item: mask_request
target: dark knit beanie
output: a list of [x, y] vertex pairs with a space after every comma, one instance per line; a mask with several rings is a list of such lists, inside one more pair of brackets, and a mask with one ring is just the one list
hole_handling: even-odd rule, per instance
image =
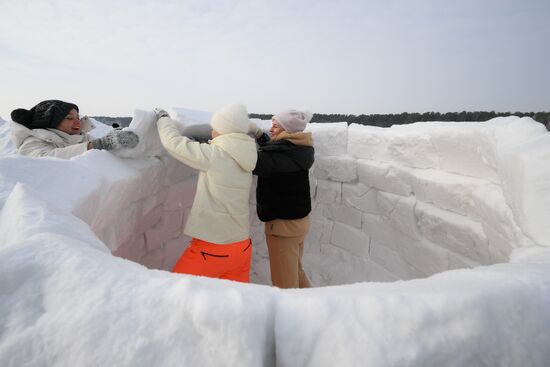
[[56, 128], [62, 122], [72, 109], [75, 109], [78, 113], [79, 109], [78, 106], [72, 103], [65, 102], [58, 100], [47, 100], [39, 103], [29, 110], [23, 109], [16, 109], [11, 112], [11, 119], [16, 122], [21, 124], [31, 129], [40, 128]]

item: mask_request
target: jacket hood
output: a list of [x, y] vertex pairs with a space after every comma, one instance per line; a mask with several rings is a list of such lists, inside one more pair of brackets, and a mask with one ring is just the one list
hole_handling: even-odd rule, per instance
[[242, 169], [248, 172], [252, 172], [255, 167], [257, 159], [257, 152], [255, 140], [243, 133], [231, 133], [229, 134], [225, 134], [218, 136], [210, 141], [211, 144], [220, 148], [232, 157]]
[[311, 132], [302, 132], [290, 133], [283, 131], [271, 140], [275, 141], [280, 140], [287, 140], [291, 142], [296, 145], [307, 146], [313, 146], [313, 140]]

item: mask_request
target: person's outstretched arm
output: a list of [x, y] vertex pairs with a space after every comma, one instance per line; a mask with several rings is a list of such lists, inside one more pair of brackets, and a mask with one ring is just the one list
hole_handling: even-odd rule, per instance
[[191, 167], [196, 169], [206, 171], [209, 167], [212, 148], [209, 144], [196, 142], [186, 137], [181, 135], [176, 123], [170, 117], [167, 112], [161, 109], [154, 109], [157, 116], [157, 126], [160, 139], [164, 147], [174, 158]]
[[85, 142], [61, 148], [56, 148], [51, 144], [40, 139], [32, 137], [28, 137], [21, 145], [18, 150], [18, 153], [25, 156], [34, 157], [54, 157], [64, 159], [69, 159], [79, 155], [87, 151], [89, 142]]

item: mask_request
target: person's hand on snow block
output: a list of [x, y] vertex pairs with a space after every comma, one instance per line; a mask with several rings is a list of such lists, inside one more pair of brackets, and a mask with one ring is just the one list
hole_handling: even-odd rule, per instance
[[163, 109], [156, 107], [158, 108], [154, 108], [154, 111], [157, 117], [157, 121], [162, 117], [170, 117], [170, 116], [167, 111], [166, 111]]
[[114, 150], [125, 148], [134, 148], [139, 143], [139, 139], [138, 135], [131, 131], [127, 130], [111, 130], [106, 136], [90, 141], [90, 144], [93, 149]]

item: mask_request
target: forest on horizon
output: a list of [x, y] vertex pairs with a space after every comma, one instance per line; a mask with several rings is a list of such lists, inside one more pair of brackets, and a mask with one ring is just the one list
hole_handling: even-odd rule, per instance
[[[358, 115], [348, 114], [313, 114], [312, 122], [343, 122], [382, 127], [386, 127], [423, 121], [457, 121], [461, 122], [472, 121], [482, 122], [497, 117], [509, 116], [530, 117], [546, 126], [550, 131], [550, 112], [506, 112], [484, 111], [475, 111], [471, 112], [463, 111], [461, 112], [450, 112], [442, 113], [438, 112], [410, 113], [405, 112], [398, 114], [362, 114]], [[94, 118], [106, 124], [111, 125], [115, 123], [122, 127], [128, 126], [133, 118], [130, 117], [91, 116]], [[261, 114], [251, 113], [249, 118], [256, 118], [264, 120], [270, 120], [273, 114]]]

